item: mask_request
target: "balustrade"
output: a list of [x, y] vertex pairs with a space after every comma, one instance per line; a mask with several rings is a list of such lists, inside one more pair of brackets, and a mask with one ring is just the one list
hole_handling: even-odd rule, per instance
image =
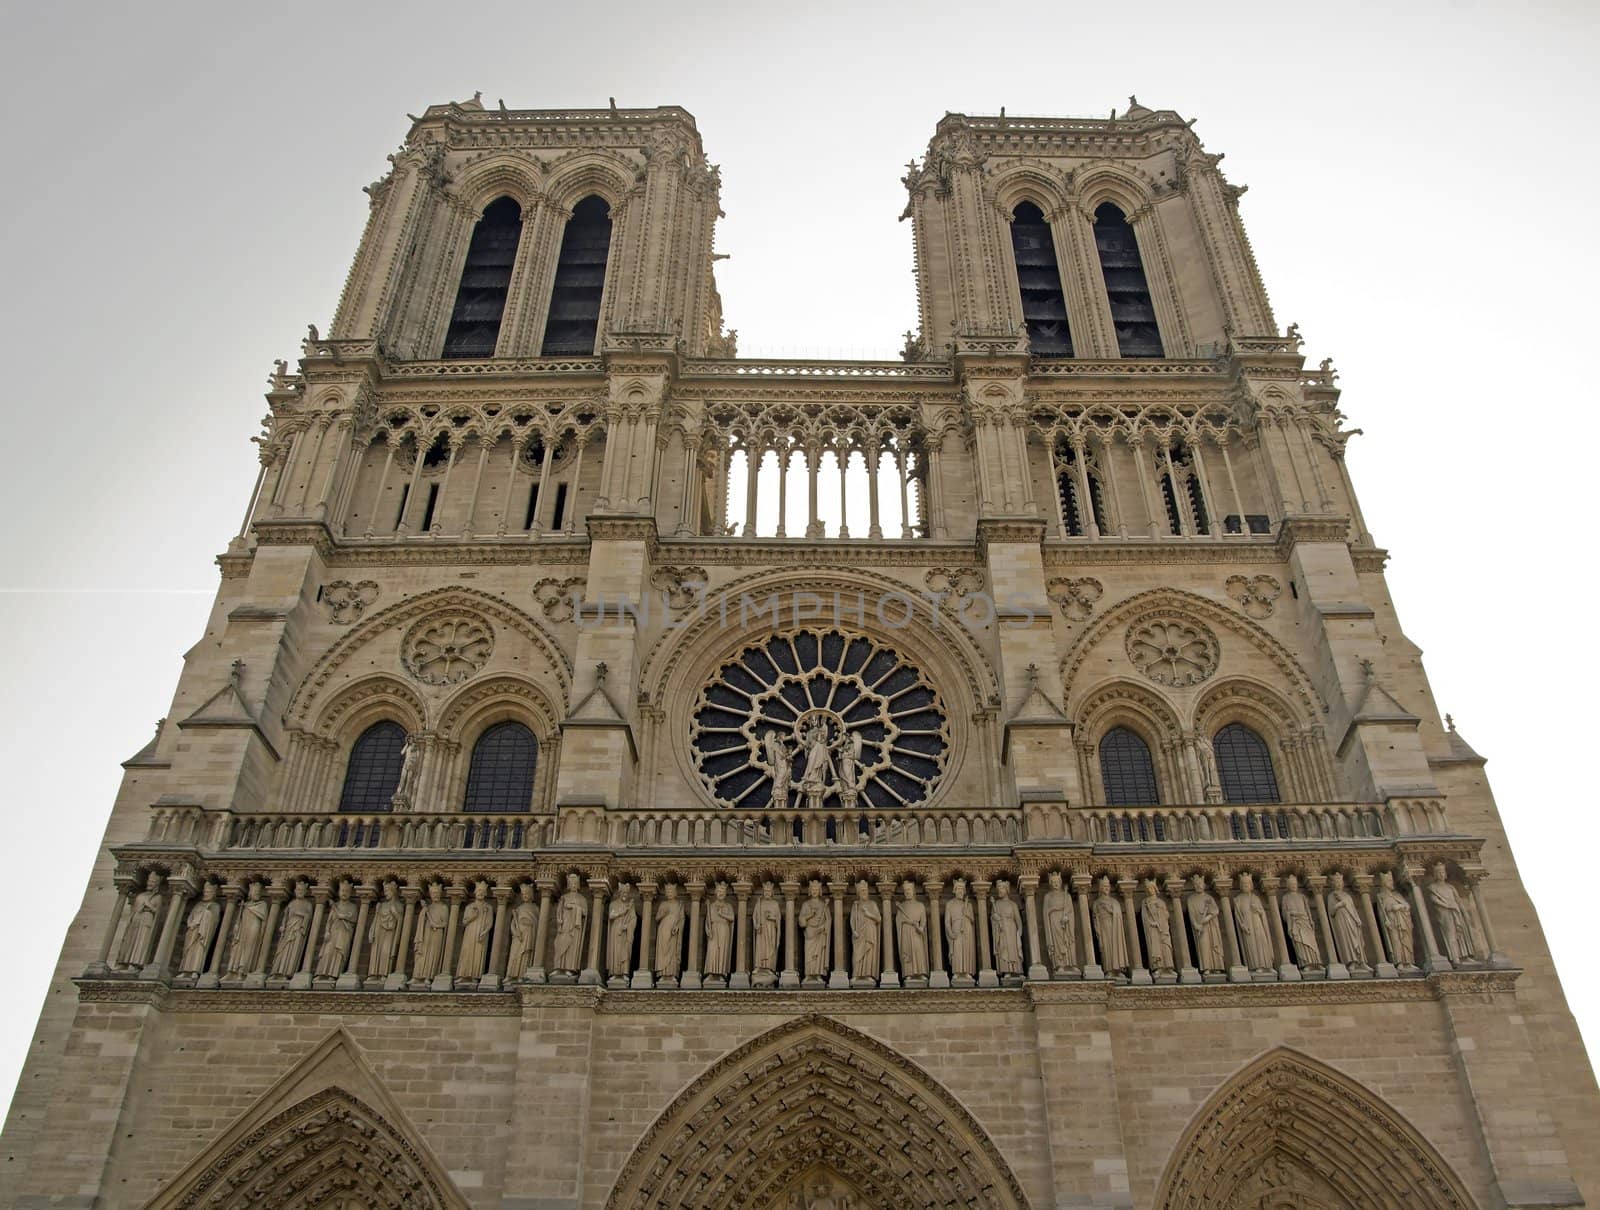
[[1382, 839], [1413, 832], [1441, 831], [1445, 828], [1385, 828], [1385, 811], [1376, 805], [1352, 804], [1233, 805], [1214, 804], [1137, 807], [1069, 806], [1065, 804], [1029, 803], [1026, 809], [1026, 834], [1030, 841], [1056, 839], [1097, 844], [1171, 844], [1175, 845], [1304, 842]]
[[206, 851], [225, 852], [232, 851], [369, 850], [425, 852], [433, 851], [526, 851], [552, 843], [556, 824], [550, 817], [496, 813], [247, 813], [207, 812], [197, 806], [153, 810], [147, 843], [192, 846]]

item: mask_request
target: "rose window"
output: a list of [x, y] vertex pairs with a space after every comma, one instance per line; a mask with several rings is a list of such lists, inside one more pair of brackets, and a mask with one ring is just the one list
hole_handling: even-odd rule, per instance
[[406, 669], [418, 680], [429, 685], [451, 685], [467, 680], [484, 666], [493, 650], [493, 633], [486, 622], [469, 615], [426, 619], [411, 630], [402, 644], [402, 656]]
[[1135, 622], [1128, 631], [1126, 645], [1130, 661], [1147, 677], [1158, 684], [1180, 687], [1201, 683], [1216, 670], [1218, 662], [1217, 641], [1210, 631], [1197, 623], [1175, 618], [1152, 618]]
[[930, 796], [944, 769], [949, 745], [947, 720], [937, 692], [917, 670], [892, 649], [868, 637], [827, 629], [773, 636], [743, 649], [701, 692], [692, 714], [690, 744], [697, 769], [710, 795], [724, 805], [753, 809], [808, 807], [836, 810], [896, 808], [920, 803]]

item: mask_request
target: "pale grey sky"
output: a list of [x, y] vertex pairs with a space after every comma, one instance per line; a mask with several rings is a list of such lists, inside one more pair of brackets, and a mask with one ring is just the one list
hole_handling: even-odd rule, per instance
[[126, 759], [166, 710], [184, 649], [198, 638], [216, 576], [211, 560], [236, 528], [255, 474], [254, 434], [271, 359], [294, 356], [308, 321], [326, 326], [367, 212], [361, 186], [379, 176], [412, 111], [479, 90], [514, 107], [681, 104], [696, 115], [710, 156], [724, 168], [721, 292], [744, 354], [893, 355], [916, 318], [901, 174], [945, 111], [1094, 116], [1139, 101], [1183, 112], [1248, 193], [1241, 208], [1280, 322], [1299, 321], [1311, 359], [1334, 355], [1355, 440], [1349, 458], [1371, 529], [1392, 551], [1389, 579], [1409, 635], [1423, 647], [1438, 699], [1481, 753], [1581, 1024], [1600, 1043], [1589, 869], [1571, 863], [1597, 843], [1586, 634], [1597, 506], [1586, 412], [1595, 402], [1587, 351], [1598, 257], [1592, 235], [1600, 26], [1591, 3], [1232, 4], [876, 5], [414, 3], [8, 5], [0, 16], [0, 77], [10, 146], [0, 207], [0, 336], [11, 452], [0, 475], [0, 616], [13, 645], [0, 714], [6, 840], [13, 855], [0, 1041], [0, 1099], [9, 1093]]

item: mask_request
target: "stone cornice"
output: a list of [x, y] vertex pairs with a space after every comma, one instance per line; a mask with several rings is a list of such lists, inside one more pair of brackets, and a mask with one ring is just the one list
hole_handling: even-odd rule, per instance
[[1350, 522], [1348, 517], [1341, 515], [1333, 516], [1296, 514], [1282, 518], [1275, 538], [1280, 558], [1286, 561], [1296, 545], [1303, 543], [1346, 543], [1350, 532]]
[[1265, 534], [1214, 538], [1130, 539], [1047, 539], [1042, 546], [1043, 563], [1047, 568], [1121, 564], [1150, 565], [1204, 563], [1282, 563], [1283, 556], [1276, 541]]
[[659, 537], [655, 518], [648, 516], [591, 514], [586, 521], [590, 541], [642, 541], [653, 547]]

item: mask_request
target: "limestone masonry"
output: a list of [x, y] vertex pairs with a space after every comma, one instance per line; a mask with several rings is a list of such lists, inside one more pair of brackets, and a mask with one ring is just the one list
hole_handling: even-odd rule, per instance
[[1279, 331], [1219, 161], [1176, 113], [1137, 105], [1107, 120], [946, 115], [906, 177], [920, 321], [899, 362], [740, 360], [712, 277], [720, 179], [683, 109], [489, 110], [476, 100], [428, 107], [391, 157], [331, 325], [271, 375], [257, 482], [210, 612], [154, 740], [131, 759], [4, 1128], [0, 1202], [13, 1207], [567, 1210], [1163, 1207], [1167, 1208], [1576, 1207], [1600, 1202], [1600, 1096], [1477, 755], [1440, 717], [1347, 472], [1335, 371], [1305, 366], [1297, 330]]

